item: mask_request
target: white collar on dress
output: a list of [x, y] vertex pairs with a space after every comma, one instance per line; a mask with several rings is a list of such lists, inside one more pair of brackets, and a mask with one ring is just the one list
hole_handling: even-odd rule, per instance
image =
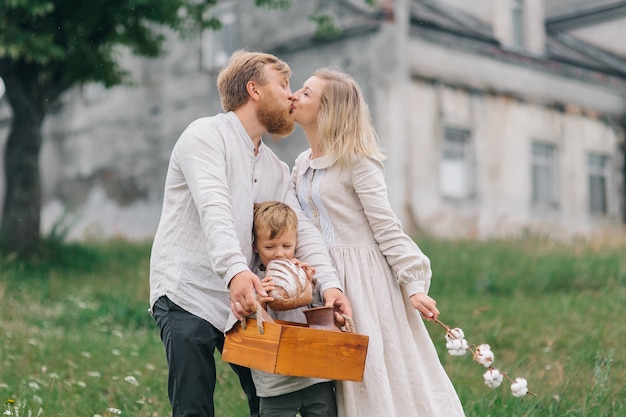
[[[336, 157], [332, 157], [328, 155], [326, 155], [313, 159], [308, 159], [309, 165], [310, 168], [315, 169], [324, 169], [329, 167], [336, 162], [337, 158]], [[308, 154], [310, 158], [310, 149]]]

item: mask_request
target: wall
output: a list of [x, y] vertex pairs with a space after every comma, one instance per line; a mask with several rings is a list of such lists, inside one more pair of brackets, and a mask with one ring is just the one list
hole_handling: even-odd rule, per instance
[[[599, 219], [588, 214], [587, 189], [586, 152], [593, 151], [616, 156], [612, 179], [618, 178], [621, 161], [617, 147], [620, 141], [620, 132], [607, 123], [582, 114], [568, 113], [504, 96], [451, 87], [436, 83], [415, 80], [410, 91], [411, 107], [422, 109], [413, 115], [411, 130], [413, 137], [412, 147], [409, 151], [412, 162], [409, 177], [412, 186], [408, 197], [415, 222], [422, 229], [439, 236], [456, 237], [462, 236], [480, 238], [513, 235], [524, 229], [559, 236], [611, 232], [619, 220], [619, 189], [614, 182], [608, 218]], [[475, 155], [475, 195], [471, 199], [462, 200], [441, 198], [438, 174], [441, 151], [439, 139], [445, 124], [471, 129]], [[559, 208], [549, 210], [534, 207], [531, 201], [531, 142], [536, 139], [546, 140], [555, 144], [559, 155]]]

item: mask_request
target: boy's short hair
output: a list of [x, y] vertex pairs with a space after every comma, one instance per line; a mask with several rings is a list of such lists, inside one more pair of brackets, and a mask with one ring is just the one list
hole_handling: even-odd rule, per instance
[[270, 65], [288, 79], [291, 75], [291, 70], [287, 63], [271, 54], [256, 52], [250, 52], [243, 50], [237, 50], [232, 55], [228, 64], [220, 70], [217, 80], [217, 84], [222, 106], [225, 112], [234, 111], [249, 101], [249, 96], [246, 86], [249, 81], [254, 81], [261, 85], [265, 85], [267, 81], [264, 72], [265, 65]]
[[298, 219], [294, 210], [288, 205], [282, 202], [276, 201], [268, 201], [260, 203], [254, 203], [253, 233], [256, 240], [258, 230], [265, 230], [269, 231], [269, 238], [273, 239], [280, 236], [287, 231], [297, 231], [298, 225]]

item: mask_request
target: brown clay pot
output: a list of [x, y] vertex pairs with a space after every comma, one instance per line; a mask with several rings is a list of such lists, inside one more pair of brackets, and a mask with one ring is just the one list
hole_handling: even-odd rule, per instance
[[341, 330], [335, 325], [334, 316], [334, 306], [324, 306], [309, 309], [303, 311], [306, 317], [307, 322], [310, 328], [317, 329], [340, 332]]

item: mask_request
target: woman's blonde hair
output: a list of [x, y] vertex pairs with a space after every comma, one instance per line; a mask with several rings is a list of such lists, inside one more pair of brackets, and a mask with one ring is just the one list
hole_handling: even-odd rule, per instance
[[315, 71], [312, 75], [325, 81], [321, 97], [321, 104], [318, 122], [320, 144], [325, 155], [335, 158], [340, 166], [347, 166], [360, 156], [376, 157], [382, 160], [384, 156], [380, 148], [377, 135], [372, 123], [368, 106], [364, 99], [362, 91], [354, 79], [347, 74], [337, 70], [326, 68], [322, 68]]
[[261, 230], [269, 231], [269, 239], [273, 239], [281, 236], [288, 231], [297, 231], [298, 225], [298, 219], [294, 210], [287, 204], [277, 201], [268, 201], [260, 203], [254, 203], [253, 228], [254, 239], [256, 240], [258, 231]]
[[250, 52], [243, 50], [238, 50], [233, 53], [227, 66], [221, 69], [217, 79], [217, 84], [222, 106], [225, 112], [236, 110], [247, 102], [249, 97], [246, 87], [247, 81], [254, 81], [264, 86], [267, 82], [264, 71], [264, 67], [269, 64], [288, 80], [291, 75], [291, 70], [287, 63], [270, 54], [257, 52]]

